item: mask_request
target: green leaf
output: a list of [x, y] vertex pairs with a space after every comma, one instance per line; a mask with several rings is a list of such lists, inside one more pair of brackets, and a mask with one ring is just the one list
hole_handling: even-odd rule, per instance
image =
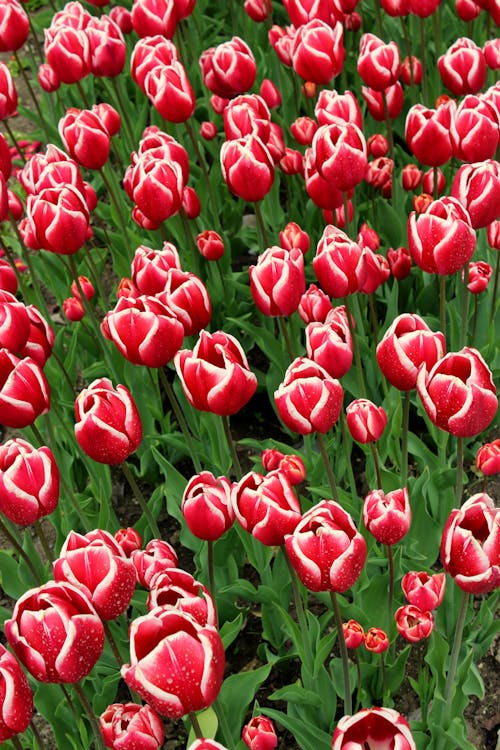
[[232, 644], [240, 632], [244, 621], [244, 617], [242, 613], [239, 613], [235, 619], [231, 621], [226, 621], [220, 628], [219, 632], [225, 651]]
[[311, 723], [288, 715], [280, 711], [272, 709], [263, 706], [260, 711], [264, 714], [286, 728], [291, 733], [301, 749], [302, 750], [326, 750], [331, 747], [332, 740], [331, 735], [323, 731]]
[[268, 677], [272, 667], [272, 664], [267, 664], [255, 670], [244, 672], [227, 677], [223, 682], [217, 703], [222, 705], [226, 717], [230, 717], [230, 725], [233, 742], [237, 742], [240, 736], [244, 718], [248, 708], [258, 690]]
[[269, 697], [270, 700], [283, 700], [292, 703], [303, 704], [313, 706], [318, 706], [322, 704], [322, 699], [316, 692], [305, 689], [298, 681], [296, 683], [284, 686], [284, 687], [272, 693]]

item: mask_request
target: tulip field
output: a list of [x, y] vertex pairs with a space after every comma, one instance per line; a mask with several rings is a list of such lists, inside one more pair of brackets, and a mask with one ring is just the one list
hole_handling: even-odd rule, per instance
[[498, 671], [500, 564], [500, 427], [497, 391], [500, 375], [500, 0], [123, 0], [123, 6], [107, 0], [0, 0], [0, 745], [16, 750], [499, 750]]

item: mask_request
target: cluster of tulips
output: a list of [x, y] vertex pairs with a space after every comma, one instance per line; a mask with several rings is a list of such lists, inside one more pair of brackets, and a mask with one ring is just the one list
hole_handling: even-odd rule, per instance
[[[0, 424], [11, 431], [0, 448], [0, 530], [9, 548], [0, 559], [0, 576], [9, 595], [8, 563], [13, 556], [22, 570], [12, 612], [1, 612], [8, 648], [0, 645], [0, 741], [21, 748], [20, 732], [44, 750], [37, 713], [45, 715], [59, 744], [76, 720], [72, 747], [157, 750], [165, 745], [165, 721], [187, 720], [190, 750], [232, 750], [240, 740], [251, 750], [272, 750], [293, 740], [303, 750], [325, 745], [342, 750], [471, 750], [462, 722], [465, 668], [484, 645], [469, 621], [473, 596], [489, 643], [496, 632], [491, 613], [500, 584], [500, 515], [485, 478], [500, 473], [500, 438], [496, 437], [500, 244], [500, 42], [492, 29], [500, 24], [500, 0], [246, 0], [223, 8], [210, 0], [141, 0], [107, 9], [107, 0], [54, 7], [40, 42], [40, 18], [16, 0], [0, 0], [0, 51], [10, 53], [30, 92], [39, 140], [31, 144], [15, 136], [20, 103], [12, 64], [0, 63], [0, 239]], [[226, 653], [245, 625], [238, 609], [245, 598], [262, 608], [261, 670], [294, 657], [298, 679], [276, 696], [289, 702], [287, 714], [255, 701], [258, 669], [240, 687]], [[421, 719], [411, 723], [393, 707], [410, 646], [427, 639], [430, 645], [418, 679]], [[287, 442], [241, 440], [242, 422], [252, 421], [252, 405], [267, 389], [273, 421]], [[120, 524], [111, 501], [110, 467], [123, 472], [142, 514], [134, 528]], [[195, 558], [191, 572], [180, 566], [178, 552], [160, 533], [164, 496]], [[53, 711], [37, 683], [60, 687]], [[440, 34], [444, 16], [469, 36]], [[382, 578], [388, 604], [368, 592]], [[319, 617], [307, 610], [308, 591], [318, 597]], [[249, 564], [259, 579], [258, 589], [243, 578]], [[42, 556], [34, 560], [32, 534], [41, 540]], [[116, 702], [119, 680], [132, 701]], [[246, 244], [244, 270], [233, 262]], [[21, 56], [29, 49], [31, 78]], [[426, 673], [436, 692], [431, 706]], [[420, 32], [420, 58], [411, 33]], [[433, 18], [432, 52], [426, 39]], [[240, 442], [232, 439], [238, 415]]]

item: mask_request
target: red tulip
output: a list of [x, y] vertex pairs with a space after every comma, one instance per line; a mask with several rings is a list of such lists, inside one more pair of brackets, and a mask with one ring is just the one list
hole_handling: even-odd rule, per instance
[[316, 255], [313, 260], [313, 269], [322, 288], [332, 297], [341, 298], [360, 290], [366, 278], [366, 266], [364, 262], [364, 251], [359, 245], [348, 237], [345, 233], [330, 224], [325, 229], [317, 247]]
[[63, 302], [63, 312], [70, 322], [78, 322], [84, 318], [85, 314], [85, 309], [81, 300], [73, 296], [72, 297], [66, 298]]
[[490, 443], [487, 443], [480, 447], [478, 451], [477, 451], [475, 464], [477, 469], [482, 472], [485, 476], [489, 476], [500, 473], [500, 438]]
[[188, 713], [206, 708], [217, 698], [222, 682], [225, 662], [223, 645], [216, 628], [212, 626], [202, 626], [188, 614], [158, 607], [148, 614], [133, 621], [130, 627], [131, 664], [122, 666], [121, 674], [127, 685], [149, 703], [161, 715], [176, 719]]
[[117, 703], [109, 706], [101, 715], [99, 719], [101, 730], [106, 747], [116, 750], [158, 750], [162, 747], [164, 740], [164, 728], [161, 719], [149, 705], [139, 705], [135, 703], [121, 704]]
[[400, 70], [400, 59], [399, 48], [395, 42], [385, 43], [372, 33], [364, 33], [360, 41], [360, 52], [357, 63], [357, 71], [365, 84], [376, 91], [382, 91], [395, 84], [399, 76]]
[[168, 65], [157, 65], [148, 72], [144, 81], [145, 92], [158, 113], [168, 122], [179, 123], [187, 121], [194, 112], [196, 104], [196, 98], [184, 67], [177, 59]]
[[177, 24], [177, 15], [176, 11], [175, 0], [134, 0], [132, 11], [132, 21], [134, 29], [140, 38], [157, 35], [161, 35], [168, 39], [173, 38]]
[[488, 101], [486, 97], [467, 95], [456, 109], [452, 111], [452, 116], [450, 126], [450, 135], [454, 157], [466, 162], [480, 162], [494, 157], [500, 139], [499, 126], [499, 115], [494, 105]]
[[364, 178], [367, 167], [367, 156], [365, 139], [360, 129], [352, 123], [345, 123], [338, 121], [329, 125], [321, 126], [317, 131], [313, 140], [312, 148], [316, 165], [321, 176], [335, 188], [344, 192], [353, 188]]
[[343, 624], [343, 630], [346, 647], [350, 649], [356, 649], [363, 643], [364, 637], [364, 632], [362, 626], [355, 620], [351, 619]]
[[268, 718], [264, 716], [255, 716], [243, 727], [242, 734], [242, 739], [246, 746], [251, 750], [274, 750], [278, 743], [278, 739], [272, 721]]
[[222, 145], [220, 156], [221, 166], [223, 177], [231, 192], [249, 203], [263, 199], [272, 187], [274, 176], [274, 169], [273, 160], [269, 151], [261, 139], [253, 134], [226, 142]]
[[381, 133], [376, 133], [369, 137], [367, 141], [367, 150], [368, 156], [371, 156], [375, 158], [386, 157], [389, 151], [389, 144], [387, 139]]
[[194, 274], [173, 268], [167, 273], [165, 288], [157, 297], [177, 318], [184, 328], [184, 335], [189, 336], [196, 335], [210, 323], [212, 308], [208, 291], [201, 279]]
[[397, 629], [400, 635], [408, 641], [414, 643], [429, 637], [434, 627], [434, 618], [431, 611], [422, 611], [416, 606], [410, 604], [400, 607], [395, 613], [395, 621]]
[[17, 734], [24, 732], [29, 726], [33, 713], [33, 695], [27, 679], [17, 660], [4, 646], [0, 644], [0, 744]]
[[291, 23], [297, 26], [301, 26], [312, 20], [318, 19], [330, 24], [332, 12], [334, 12], [332, 3], [327, 0], [284, 0], [283, 4], [290, 18]]
[[339, 119], [347, 123], [353, 123], [361, 130], [363, 126], [361, 109], [357, 100], [352, 91], [345, 91], [343, 95], [334, 90], [323, 89], [319, 94], [315, 108], [315, 115], [319, 125], [320, 126], [336, 123]]
[[60, 550], [59, 557], [54, 563], [54, 577], [56, 581], [71, 584], [84, 592], [101, 619], [106, 620], [115, 619], [127, 609], [134, 593], [136, 581], [136, 573], [133, 564], [125, 555], [113, 536], [107, 531], [95, 530], [83, 535], [71, 531]]
[[[282, 99], [280, 91], [271, 79], [265, 78], [262, 82], [259, 91], [260, 95], [270, 109], [276, 109], [281, 105]], [[267, 2], [270, 0], [264, 0]]]
[[450, 276], [461, 268], [469, 261], [473, 254], [476, 242], [476, 234], [470, 223], [469, 215], [457, 198], [445, 197], [432, 202], [423, 213], [417, 216], [416, 212], [411, 213], [408, 222], [408, 231], [409, 249], [414, 261], [424, 272]]
[[253, 86], [256, 76], [256, 65], [254, 57], [248, 45], [238, 36], [234, 36], [231, 40], [220, 44], [216, 47], [205, 50], [200, 57], [200, 64], [204, 83], [211, 92], [221, 97], [230, 98], [246, 92]]
[[48, 383], [42, 370], [36, 362], [29, 357], [20, 359], [6, 349], [0, 349], [0, 425], [16, 428], [21, 428], [31, 425], [37, 417], [48, 412], [50, 404], [50, 393]]
[[6, 441], [0, 448], [0, 510], [14, 523], [21, 525], [28, 525], [53, 512], [57, 506], [59, 495], [59, 471], [53, 455], [49, 448], [44, 446], [37, 449], [21, 438]]
[[412, 572], [404, 574], [401, 584], [403, 592], [408, 602], [423, 611], [431, 611], [439, 606], [443, 602], [446, 581], [446, 577], [444, 573], [438, 573], [431, 575], [424, 571], [420, 572]]
[[193, 577], [190, 573], [178, 568], [169, 568], [152, 575], [149, 584], [149, 594], [146, 607], [150, 611], [158, 607], [173, 609], [190, 615], [202, 626], [208, 625], [217, 626], [217, 618], [214, 600], [207, 588]]
[[[468, 291], [474, 294], [479, 294], [485, 291], [492, 277], [493, 269], [491, 265], [482, 261], [472, 262], [469, 264], [467, 286]], [[465, 284], [465, 275], [463, 270], [462, 273], [462, 279]]]
[[227, 140], [234, 140], [249, 135], [256, 135], [267, 145], [270, 136], [271, 128], [271, 117], [269, 109], [263, 98], [255, 94], [245, 94], [232, 99], [225, 108], [223, 113], [224, 129]]
[[254, 21], [259, 23], [264, 21], [271, 16], [272, 10], [270, 0], [245, 0], [244, 4], [244, 8], [249, 17]]
[[45, 42], [44, 49], [47, 62], [55, 72], [61, 82], [69, 84], [79, 82], [90, 73], [90, 48], [89, 39], [83, 28], [76, 28], [65, 25], [55, 26], [53, 21], [51, 27], [45, 31]]
[[389, 265], [391, 274], [398, 280], [402, 280], [408, 276], [411, 272], [412, 262], [410, 254], [407, 248], [403, 247], [394, 249], [390, 247], [387, 252], [387, 258]]
[[273, 246], [260, 255], [256, 265], [249, 266], [250, 288], [253, 299], [257, 307], [263, 314], [271, 316], [289, 316], [297, 309], [302, 295], [305, 291], [304, 256], [300, 248], [293, 248], [289, 250]]
[[486, 61], [483, 51], [471, 40], [467, 38], [460, 38], [454, 42], [448, 50], [438, 60], [438, 69], [444, 84], [454, 96], [459, 96], [476, 93], [482, 89], [486, 80]]
[[452, 147], [450, 137], [451, 115], [452, 109], [450, 104], [443, 104], [436, 109], [429, 109], [418, 103], [410, 109], [407, 116], [405, 130], [405, 137], [411, 151], [420, 162], [429, 166], [438, 166], [446, 163], [452, 157]]
[[102, 652], [104, 644], [104, 628], [93, 606], [81, 590], [67, 583], [49, 582], [39, 587], [29, 590], [16, 602], [11, 619], [7, 620], [5, 624], [6, 637], [15, 654], [37, 681], [48, 683], [72, 683], [77, 682], [89, 674]]
[[200, 253], [206, 260], [213, 261], [219, 260], [224, 254], [225, 248], [223, 239], [218, 233], [213, 230], [206, 230], [197, 235], [196, 241], [197, 247]]
[[327, 84], [342, 71], [345, 55], [345, 51], [343, 43], [343, 28], [340, 22], [336, 23], [333, 28], [322, 20], [314, 19], [301, 26], [300, 33], [295, 36], [292, 52], [292, 61], [295, 72], [306, 81], [321, 84]]
[[441, 332], [433, 333], [422, 318], [415, 314], [405, 313], [396, 318], [384, 335], [382, 340], [377, 347], [376, 355], [378, 364], [382, 372], [392, 385], [401, 390], [410, 390], [416, 387], [419, 370], [424, 363], [429, 370], [445, 355], [445, 339]]
[[356, 750], [377, 743], [377, 750], [392, 750], [396, 747], [400, 750], [416, 750], [416, 745], [412, 737], [410, 727], [406, 719], [394, 709], [379, 707], [362, 710], [351, 716], [345, 716], [339, 722], [333, 734], [332, 750]]
[[122, 355], [134, 364], [150, 367], [163, 367], [172, 359], [181, 346], [184, 338], [184, 328], [171, 309], [156, 297], [143, 295], [136, 297], [121, 297], [113, 310], [107, 313], [101, 325], [101, 329], [105, 337], [113, 342]]
[[481, 355], [476, 349], [466, 347], [456, 353], [449, 353], [437, 362], [429, 371], [424, 364], [420, 369], [417, 380], [417, 389], [425, 410], [433, 423], [440, 428], [458, 437], [468, 437], [478, 434], [488, 427], [497, 412], [498, 402], [491, 372]]
[[389, 648], [389, 639], [386, 632], [380, 628], [376, 627], [372, 627], [364, 634], [363, 643], [366, 650], [375, 653], [383, 653]]
[[29, 195], [26, 203], [27, 223], [27, 230], [31, 231], [38, 246], [50, 252], [66, 255], [74, 254], [82, 247], [89, 235], [89, 228], [90, 214], [84, 197], [77, 188], [69, 184], [63, 187], [47, 188], [43, 189], [36, 195]]
[[306, 332], [306, 351], [309, 358], [328, 372], [332, 378], [341, 378], [348, 372], [352, 365], [353, 353], [352, 338], [345, 309], [343, 306], [334, 308], [330, 307], [324, 322], [312, 322], [307, 325]]
[[423, 75], [423, 66], [420, 59], [412, 55], [410, 64], [410, 58], [408, 55], [403, 59], [401, 67], [400, 78], [404, 85], [409, 86], [412, 84], [412, 76], [413, 78], [413, 84], [420, 85]]
[[234, 485], [231, 494], [231, 502], [236, 519], [244, 529], [266, 546], [281, 546], [286, 535], [292, 533], [301, 517], [300, 505], [287, 476], [279, 470], [269, 472], [265, 477], [256, 472], [250, 472], [243, 477], [238, 484]]
[[[379, 122], [383, 122], [387, 116], [391, 119], [396, 119], [402, 111], [404, 99], [404, 95], [401, 83], [397, 82], [381, 91], [376, 90], [368, 87], [362, 87], [361, 91], [369, 112], [374, 119]], [[382, 155], [386, 156], [387, 151]]]
[[407, 488], [402, 488], [385, 494], [382, 490], [373, 490], [366, 496], [363, 507], [363, 522], [368, 530], [378, 542], [387, 545], [392, 545], [401, 541], [408, 532], [411, 522], [411, 511]]
[[212, 334], [202, 330], [193, 350], [181, 350], [175, 357], [175, 365], [182, 384], [185, 395], [191, 405], [202, 411], [208, 411], [223, 416], [234, 414], [242, 408], [254, 394], [257, 386], [256, 376], [250, 371], [245, 355], [238, 341], [232, 336], [219, 331]]
[[231, 526], [234, 520], [234, 512], [230, 500], [232, 484], [226, 477], [221, 476], [216, 478], [211, 472], [205, 471], [192, 477], [185, 488], [181, 504], [181, 508], [188, 527], [192, 534], [203, 540], [214, 541], [222, 536]]
[[355, 526], [350, 515], [336, 502], [324, 500], [306, 512], [292, 534], [285, 539], [286, 550], [295, 569], [303, 584], [311, 591], [330, 591], [343, 593], [355, 583], [360, 574], [366, 559], [366, 542]]
[[383, 407], [377, 407], [374, 403], [367, 399], [356, 399], [348, 405], [346, 412], [346, 420], [348, 429], [353, 439], [360, 443], [364, 444], [378, 441], [382, 435], [387, 424], [387, 415]]
[[109, 17], [104, 15], [99, 18], [93, 17], [86, 28], [86, 34], [89, 40], [90, 64], [91, 73], [97, 77], [116, 77], [122, 72], [126, 59], [126, 45], [120, 27]]
[[142, 545], [142, 539], [139, 533], [133, 527], [128, 527], [117, 530], [114, 535], [115, 540], [116, 540], [126, 557], [131, 557], [133, 551], [139, 550]]
[[145, 588], [149, 588], [151, 581], [156, 574], [161, 573], [170, 568], [176, 568], [178, 564], [178, 557], [173, 548], [168, 542], [158, 539], [153, 539], [148, 543], [144, 549], [137, 549], [131, 553], [131, 558], [136, 570], [138, 582]]
[[444, 569], [451, 575], [462, 590], [474, 594], [484, 594], [496, 589], [500, 584], [500, 509], [496, 508], [493, 499], [485, 493], [478, 493], [465, 502], [460, 509], [453, 510], [447, 520], [442, 537], [440, 554]]
[[117, 4], [111, 8], [109, 12], [109, 16], [119, 28], [124, 35], [128, 35], [132, 33], [133, 29], [132, 17], [129, 9]]
[[0, 52], [13, 52], [19, 50], [28, 39], [29, 31], [29, 20], [28, 16], [20, 4], [15, 0], [3, 0], [0, 3]]
[[81, 391], [75, 402], [76, 423], [75, 428], [75, 436], [82, 450], [95, 461], [112, 465], [121, 463], [139, 447], [142, 437], [142, 426], [137, 408], [129, 391], [124, 385], [118, 385], [115, 389], [109, 379], [103, 378], [93, 381], [88, 387]]
[[467, 211], [471, 225], [475, 230], [489, 225], [500, 216], [500, 162], [489, 160], [481, 162], [463, 165], [456, 174], [452, 186], [451, 195], [456, 198]]
[[97, 114], [89, 110], [79, 110], [75, 108], [70, 108], [59, 122], [59, 132], [64, 145], [70, 155], [82, 166], [89, 169], [101, 169], [108, 160], [110, 148], [110, 135]]

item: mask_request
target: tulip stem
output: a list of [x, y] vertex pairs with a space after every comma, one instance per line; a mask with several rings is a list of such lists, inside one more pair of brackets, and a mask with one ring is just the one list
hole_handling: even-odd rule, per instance
[[428, 95], [426, 63], [426, 52], [425, 31], [425, 27], [424, 18], [420, 16], [420, 38], [421, 50], [422, 72], [422, 86], [423, 102], [425, 106], [428, 106]]
[[381, 665], [382, 681], [382, 697], [381, 695], [383, 706], [384, 704], [385, 698], [387, 691], [386, 671], [385, 666], [384, 653], [380, 652]]
[[86, 713], [94, 732], [96, 743], [96, 748], [99, 750], [106, 750], [103, 738], [97, 718], [88, 699], [79, 683], [74, 683], [72, 686], [79, 699], [82, 706]]
[[[134, 145], [134, 139], [132, 127], [128, 113], [129, 103], [124, 101], [120, 85], [115, 76], [111, 78], [111, 84], [115, 92], [119, 105], [121, 114], [125, 127], [129, 141], [129, 148], [132, 149]], [[117, 79], [122, 80], [121, 75]]]
[[195, 713], [193, 712], [189, 712], [189, 719], [193, 730], [195, 734], [197, 739], [203, 739], [204, 737], [202, 729]]
[[213, 540], [207, 540], [207, 562], [209, 581], [210, 593], [215, 600], [215, 588], [214, 567], [213, 544]]
[[44, 118], [39, 104], [32, 87], [21, 60], [15, 50], [13, 54], [20, 72], [23, 78], [38, 115], [38, 123], [41, 125], [48, 143], [51, 139], [46, 124], [46, 118]]
[[408, 444], [409, 422], [410, 400], [410, 392], [405, 390], [403, 398], [403, 411], [402, 424], [401, 447], [401, 487], [407, 487], [408, 469]]
[[344, 297], [344, 302], [346, 309], [348, 323], [351, 336], [358, 381], [361, 397], [366, 398], [366, 390], [363, 373], [361, 359], [358, 342], [356, 335], [356, 331], [354, 329], [352, 317], [353, 317], [349, 297]]
[[330, 595], [334, 614], [340, 652], [342, 661], [344, 689], [344, 714], [349, 716], [352, 715], [352, 697], [350, 684], [349, 669], [348, 654], [342, 624], [342, 620], [337, 598], [335, 591], [330, 591]]
[[54, 559], [54, 556], [47, 538], [45, 534], [42, 526], [39, 520], [36, 520], [33, 525], [45, 555], [47, 563], [52, 563]]
[[35, 737], [38, 746], [38, 750], [45, 750], [45, 745], [33, 719], [30, 723], [30, 727]]
[[[23, 241], [17, 224], [11, 213], [9, 212], [8, 216], [10, 224], [18, 240], [20, 247], [23, 260], [26, 265], [33, 284], [39, 310], [43, 311], [45, 319], [50, 319], [50, 315], [43, 295], [40, 286], [38, 279], [33, 267], [29, 253]], [[7, 123], [6, 119], [3, 123]]]
[[184, 123], [189, 139], [191, 142], [203, 175], [207, 188], [208, 195], [210, 200], [212, 217], [218, 217], [218, 206], [215, 193], [212, 188], [207, 167], [206, 162], [193, 131], [193, 130], [188, 118]]
[[387, 545], [388, 559], [389, 576], [388, 595], [388, 629], [390, 628], [393, 616], [393, 608], [394, 586], [394, 560], [392, 548], [392, 545]]
[[448, 672], [446, 681], [445, 694], [446, 705], [445, 722], [444, 726], [446, 727], [451, 717], [452, 700], [456, 674], [466, 616], [469, 603], [470, 593], [463, 591], [461, 606], [456, 625]]
[[342, 195], [343, 200], [344, 220], [345, 232], [349, 237], [351, 230], [349, 214], [349, 204], [347, 192], [343, 190]]
[[351, 451], [349, 451], [349, 437], [346, 428], [344, 411], [341, 410], [339, 421], [341, 430], [341, 436], [349, 481], [350, 488], [353, 501], [354, 503], [357, 496], [357, 490], [356, 483], [352, 466], [352, 438], [351, 441]]
[[[108, 177], [106, 173], [110, 168], [107, 162], [102, 168], [98, 170], [100, 174], [113, 204], [116, 210], [119, 223], [123, 234], [123, 238], [126, 244], [128, 253], [131, 257], [132, 253], [132, 249], [129, 238], [127, 227], [120, 203], [118, 199], [112, 179]], [[128, 269], [128, 265], [126, 265], [126, 259], [121, 258], [121, 253], [118, 253], [118, 258], [113, 258], [115, 265], [115, 271], [126, 273]], [[124, 265], [120, 269], [120, 262], [116, 263], [116, 260], [122, 261]], [[112, 245], [109, 249], [112, 250]]]
[[473, 323], [471, 340], [475, 342], [477, 326], [478, 312], [478, 299], [479, 295], [475, 293], [474, 298], [474, 304]]
[[265, 226], [259, 202], [254, 202], [255, 210], [255, 214], [257, 223], [258, 233], [260, 236], [260, 240], [264, 249], [270, 247], [270, 243]]
[[35, 581], [38, 585], [42, 585], [42, 581], [30, 558], [14, 535], [0, 516], [0, 531], [9, 541], [11, 545], [16, 551], [20, 557], [24, 560], [32, 574]]
[[233, 470], [238, 480], [242, 477], [242, 471], [241, 467], [234, 442], [232, 436], [230, 428], [229, 417], [227, 416], [222, 416], [221, 418], [228, 446], [231, 454]]
[[470, 293], [467, 287], [469, 280], [469, 262], [467, 262], [463, 269], [463, 282], [461, 285], [461, 293], [462, 297], [461, 312], [462, 324], [460, 328], [460, 348], [462, 348], [466, 345], [467, 341], [469, 310], [469, 301]]
[[370, 448], [372, 455], [374, 463], [376, 473], [377, 483], [378, 489], [382, 490], [382, 482], [380, 464], [378, 453], [375, 443], [370, 443]]
[[16, 750], [23, 750], [23, 746], [17, 735], [13, 735], [10, 739], [13, 745]]
[[293, 565], [288, 555], [285, 545], [283, 543], [282, 548], [283, 552], [290, 576], [294, 601], [299, 625], [300, 628], [305, 659], [305, 666], [307, 678], [306, 688], [310, 687], [310, 681], [313, 675], [313, 656], [311, 650], [311, 646], [309, 638], [309, 631], [307, 623], [307, 619], [297, 580], [297, 574]]
[[439, 275], [439, 299], [440, 319], [440, 323], [441, 331], [446, 340], [446, 277], [443, 275]]
[[135, 479], [126, 462], [121, 463], [121, 465], [123, 472], [144, 515], [148, 522], [150, 529], [154, 534], [156, 538], [161, 539], [161, 534], [155, 518], [153, 516], [151, 511]]
[[194, 444], [193, 439], [186, 420], [178, 402], [174, 392], [168, 380], [164, 368], [158, 368], [161, 384], [168, 398], [173, 411], [187, 444], [193, 464], [197, 473], [200, 473], [202, 469], [198, 454]]
[[317, 438], [318, 446], [322, 457], [332, 494], [332, 498], [335, 502], [339, 503], [339, 499], [338, 492], [335, 479], [332, 468], [326, 448], [324, 439], [323, 434], [317, 432]]
[[459, 508], [462, 503], [463, 485], [463, 474], [464, 452], [464, 437], [457, 437], [457, 463], [456, 472], [455, 499], [455, 506]]
[[282, 316], [278, 316], [278, 324], [282, 335], [285, 341], [287, 352], [290, 360], [294, 360], [294, 353], [293, 355], [292, 345], [288, 329], [287, 323]]
[[106, 637], [108, 641], [112, 651], [114, 657], [120, 669], [124, 663], [119, 650], [118, 646], [109, 626], [108, 622], [106, 620], [102, 620]]
[[393, 162], [395, 158], [394, 147], [394, 141], [392, 125], [389, 113], [387, 98], [385, 90], [382, 91], [382, 96], [384, 115], [385, 120], [386, 124], [387, 135], [389, 146], [389, 155]]
[[353, 655], [356, 667], [357, 679], [356, 692], [357, 690], [356, 697], [356, 711], [359, 710], [360, 703], [359, 694], [360, 689], [362, 684], [361, 669], [360, 661], [359, 656], [357, 650], [353, 650]]
[[[377, 319], [374, 300], [374, 294], [372, 293], [368, 295], [368, 301], [370, 316], [372, 327], [373, 338], [375, 347], [378, 345], [378, 330]], [[385, 383], [385, 379], [382, 380], [383, 386]]]
[[493, 292], [490, 314], [490, 324], [495, 316], [496, 300], [499, 280], [500, 270], [500, 252], [496, 252], [496, 265], [494, 281]]

